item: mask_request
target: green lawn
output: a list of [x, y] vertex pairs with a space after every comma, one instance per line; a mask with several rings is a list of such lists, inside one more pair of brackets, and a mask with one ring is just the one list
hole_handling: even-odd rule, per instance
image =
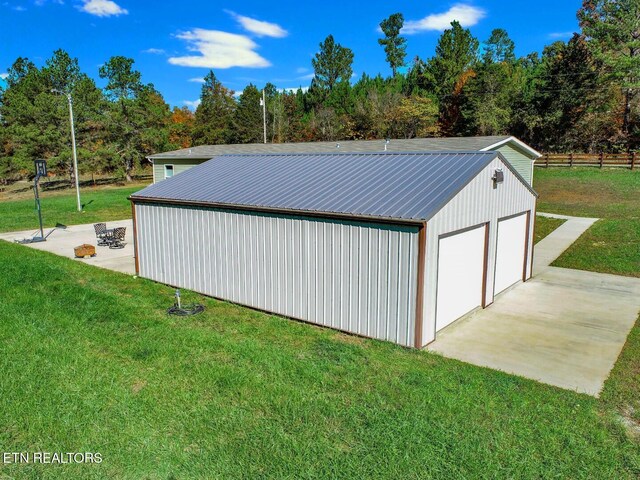
[[172, 288], [96, 268], [17, 245], [0, 242], [0, 263], [5, 267], [0, 280], [0, 352], [0, 443], [3, 451], [100, 451], [104, 460], [100, 465], [0, 465], [0, 478], [422, 478], [636, 478], [640, 472], [640, 445], [628, 437], [617, 417], [618, 405], [636, 391], [614, 375], [605, 388], [605, 401], [383, 342], [361, 339], [184, 292], [185, 301], [197, 299], [206, 305], [206, 313], [194, 318], [169, 318], [163, 310], [172, 303]]
[[597, 222], [586, 232], [566, 251], [551, 265], [555, 266], [622, 275], [640, 277], [640, 219], [629, 219], [605, 218]]
[[[74, 192], [42, 192], [41, 197], [43, 220], [45, 227], [52, 227], [59, 223], [67, 225], [126, 219], [131, 217], [131, 206], [127, 198], [130, 194], [143, 188], [144, 183], [123, 187], [107, 187], [85, 188], [81, 190], [81, 198], [84, 212], [78, 212], [76, 206], [76, 197]], [[38, 228], [38, 219], [34, 199], [27, 199], [0, 201], [0, 232], [34, 229]]]
[[544, 238], [561, 225], [566, 221], [564, 219], [560, 219], [548, 217], [541, 216], [537, 215], [535, 221], [535, 226], [534, 243], [537, 243]]
[[[184, 292], [183, 300], [204, 302], [207, 312], [195, 318], [173, 318], [163, 313], [172, 302], [172, 288], [100, 269], [18, 245], [0, 242], [0, 321], [0, 450], [4, 452], [75, 451], [101, 452], [104, 461], [98, 465], [0, 465], [0, 478], [408, 478], [639, 478], [640, 472], [640, 326], [636, 325], [599, 399], [378, 341], [357, 338]], [[541, 193], [538, 210], [603, 218], [560, 259], [567, 266], [640, 275], [636, 255], [640, 176], [629, 171], [536, 170], [535, 188]], [[85, 192], [87, 214], [73, 213], [73, 195], [45, 195], [43, 202], [48, 224], [70, 224], [129, 217], [130, 209], [126, 196], [141, 187]], [[35, 227], [32, 202], [1, 202], [0, 231]], [[552, 231], [554, 223], [538, 218], [537, 239]]]
[[621, 169], [592, 169], [588, 168], [558, 169], [549, 169], [537, 168], [534, 174], [534, 188], [539, 192], [538, 211], [579, 216], [596, 217], [601, 219], [593, 226], [557, 260], [552, 265], [557, 266], [640, 277], [640, 171], [632, 171]]
[[640, 169], [634, 171], [618, 168], [603, 169], [579, 167], [572, 168], [536, 168], [534, 174], [534, 187], [540, 196], [538, 202], [538, 211], [579, 216], [605, 218], [640, 217]]
[[[592, 169], [588, 168], [556, 169], [535, 169], [534, 187], [540, 194], [537, 210], [570, 215], [596, 217], [600, 219], [554, 262], [553, 266], [640, 277], [640, 171], [633, 172], [621, 169]], [[640, 318], [629, 335], [628, 339], [602, 394], [602, 401], [618, 411], [620, 416], [630, 423], [630, 431], [640, 441]]]

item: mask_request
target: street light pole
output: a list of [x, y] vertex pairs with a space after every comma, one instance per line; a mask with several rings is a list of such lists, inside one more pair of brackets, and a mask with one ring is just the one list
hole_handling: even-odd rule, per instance
[[77, 208], [78, 212], [82, 212], [81, 198], [80, 200], [79, 177], [76, 144], [73, 111], [71, 94], [67, 92], [67, 96], [69, 108], [70, 123], [72, 144], [73, 156], [74, 171], [75, 183], [77, 198]]
[[79, 176], [78, 171], [77, 156], [75, 134], [73, 111], [72, 100], [71, 94], [56, 89], [52, 89], [52, 93], [58, 93], [64, 95], [68, 100], [70, 123], [72, 145], [73, 159], [73, 166], [75, 182], [76, 193], [77, 199], [77, 207], [78, 213], [82, 211], [81, 199], [80, 199]]
[[262, 95], [261, 104], [263, 108], [263, 130], [264, 142], [266, 145], [267, 141], [266, 120], [266, 104], [265, 91], [263, 88], [262, 93]]

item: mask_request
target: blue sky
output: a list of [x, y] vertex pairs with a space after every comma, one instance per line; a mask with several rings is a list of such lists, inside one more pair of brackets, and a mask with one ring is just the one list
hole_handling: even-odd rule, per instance
[[0, 78], [18, 56], [26, 56], [40, 66], [59, 47], [79, 59], [82, 69], [98, 81], [98, 66], [114, 55], [133, 56], [145, 82], [152, 82], [171, 105], [193, 105], [199, 96], [202, 77], [212, 68], [220, 80], [230, 89], [240, 92], [250, 81], [260, 87], [269, 80], [280, 88], [308, 87], [312, 70], [311, 61], [321, 41], [332, 33], [338, 42], [354, 51], [354, 71], [358, 77], [363, 73], [389, 75], [383, 50], [377, 43], [379, 22], [390, 14], [399, 11], [405, 15], [408, 58], [432, 56], [438, 37], [451, 20], [457, 19], [481, 40], [486, 39], [493, 28], [505, 28], [516, 43], [516, 54], [521, 55], [541, 50], [545, 45], [559, 39], [566, 40], [578, 29], [576, 14], [581, 0], [517, 0], [403, 1], [386, 2], [377, 0], [362, 2], [327, 0], [320, 2], [268, 2], [252, 0], [225, 3], [202, 0], [173, 2], [157, 2], [126, 0], [0, 0]]

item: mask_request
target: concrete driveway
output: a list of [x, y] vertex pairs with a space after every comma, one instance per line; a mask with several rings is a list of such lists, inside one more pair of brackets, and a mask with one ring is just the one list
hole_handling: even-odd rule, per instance
[[[640, 279], [553, 267], [538, 262], [534, 278], [513, 288], [498, 296], [493, 304], [486, 309], [474, 312], [439, 333], [436, 340], [426, 348], [447, 357], [525, 377], [548, 384], [596, 396], [601, 390], [640, 312]], [[535, 253], [550, 262], [572, 243], [568, 238], [567, 232], [573, 230], [575, 239], [592, 223], [580, 219], [573, 225], [566, 223], [548, 237], [547, 248], [541, 240], [536, 247]]]
[[548, 267], [543, 273], [503, 294], [487, 309], [478, 311], [439, 333], [435, 342], [429, 345], [428, 349], [448, 357], [518, 375], [552, 385], [597, 396], [615, 363], [640, 310], [640, 279], [566, 269]]
[[[125, 245], [124, 249], [110, 249], [106, 247], [96, 247], [96, 256], [85, 259], [76, 259], [74, 253], [74, 247], [83, 244], [97, 245], [93, 224], [74, 225], [63, 229], [44, 229], [45, 236], [49, 234], [46, 242], [27, 244], [26, 246], [40, 250], [46, 251], [82, 262], [123, 273], [135, 274], [132, 219], [119, 221], [107, 222], [107, 228], [126, 227]], [[27, 231], [13, 232], [0, 234], [0, 239], [13, 242], [39, 235], [39, 231], [29, 230]]]

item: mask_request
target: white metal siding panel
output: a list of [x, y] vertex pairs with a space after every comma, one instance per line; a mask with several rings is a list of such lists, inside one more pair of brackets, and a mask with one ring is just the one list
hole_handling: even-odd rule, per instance
[[[490, 304], [493, 300], [493, 274], [495, 267], [495, 257], [498, 219], [521, 212], [531, 211], [529, 232], [533, 232], [533, 220], [535, 216], [535, 197], [503, 163], [500, 159], [496, 158], [449, 202], [427, 223], [426, 260], [424, 277], [423, 338], [423, 345], [435, 340], [435, 318], [438, 240], [441, 235], [489, 222], [488, 262], [487, 267], [488, 271], [485, 303]], [[494, 189], [491, 179], [496, 168], [501, 168], [504, 173], [504, 182]], [[527, 279], [531, 276], [531, 259], [533, 240], [533, 234], [530, 234], [527, 257]]]
[[140, 275], [167, 284], [190, 289], [208, 295], [318, 324], [397, 343], [406, 346], [413, 346], [414, 339], [417, 281], [418, 227], [327, 220], [308, 217], [281, 216], [227, 210], [139, 203], [136, 207]]
[[501, 153], [505, 158], [524, 179], [531, 185], [533, 184], [532, 171], [533, 173], [532, 167], [534, 160], [510, 144], [505, 144], [494, 150]]

